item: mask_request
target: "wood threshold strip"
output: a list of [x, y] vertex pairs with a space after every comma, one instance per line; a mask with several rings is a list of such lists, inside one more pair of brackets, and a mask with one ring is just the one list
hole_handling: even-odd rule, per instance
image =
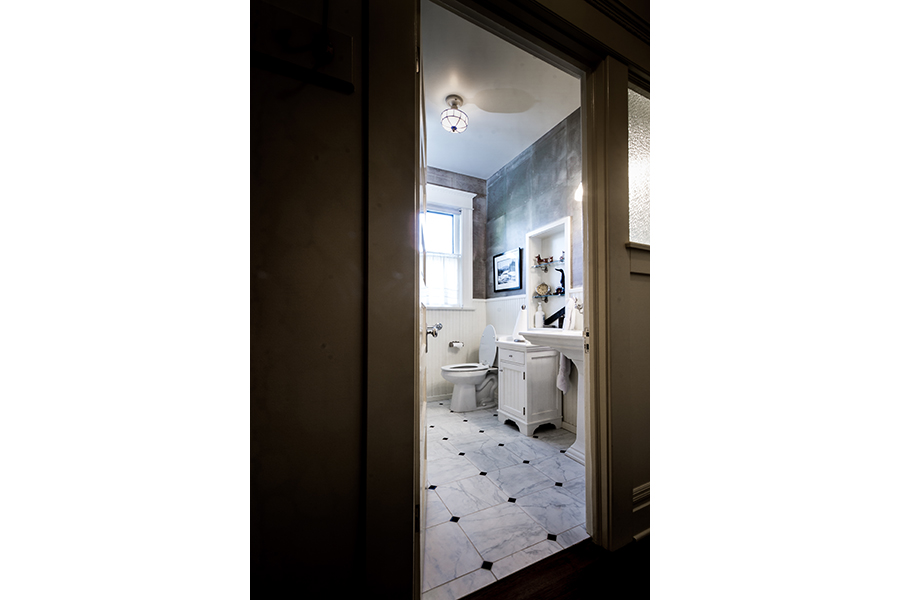
[[465, 596], [465, 600], [494, 600], [513, 597], [518, 600], [532, 600], [591, 598], [600, 597], [604, 590], [612, 591], [619, 590], [627, 591], [627, 597], [650, 597], [650, 536], [646, 535], [641, 540], [633, 542], [615, 552], [609, 552], [588, 539], [554, 554], [469, 595]]

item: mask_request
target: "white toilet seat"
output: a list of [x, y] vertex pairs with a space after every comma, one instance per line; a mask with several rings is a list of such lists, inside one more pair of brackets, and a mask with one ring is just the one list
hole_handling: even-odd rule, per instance
[[445, 369], [457, 371], [469, 371], [484, 370], [488, 369], [488, 367], [479, 363], [461, 363], [463, 364], [447, 365], [442, 367], [442, 370]]

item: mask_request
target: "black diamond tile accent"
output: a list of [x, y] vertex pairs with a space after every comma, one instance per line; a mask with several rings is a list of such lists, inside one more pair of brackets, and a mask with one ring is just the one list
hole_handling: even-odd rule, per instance
[[563, 485], [564, 484], [560, 482], [556, 482], [555, 485], [555, 486], [562, 487]]
[[492, 566], [493, 563], [488, 561], [484, 561], [481, 567], [482, 568], [484, 569], [491, 570]]
[[525, 460], [524, 459], [523, 464], [528, 464], [531, 462], [527, 460]]
[[514, 498], [510, 498], [509, 497], [508, 502], [515, 503], [516, 501], [516, 499]]
[[460, 519], [460, 517], [454, 516], [452, 516], [450, 520], [452, 522], [458, 522]]
[[493, 414], [494, 417], [497, 417], [499, 415], [497, 414]]
[[435, 490], [437, 486], [435, 485], [431, 485], [427, 488], [430, 490]]
[[461, 452], [460, 451], [459, 456], [463, 456], [466, 454], [463, 452]]
[[445, 441], [449, 439], [447, 437], [443, 437], [445, 438], [443, 438], [441, 439]]
[[505, 445], [503, 443], [499, 443], [498, 446], [502, 446], [501, 447]]
[[550, 541], [556, 541], [557, 537], [556, 534], [548, 534], [547, 539]]
[[485, 472], [480, 472], [479, 474], [482, 476], [486, 476], [488, 474]]
[[439, 405], [443, 405], [443, 403], [441, 402], [439, 402]]
[[431, 428], [432, 428], [436, 427], [433, 425], [428, 426]]
[[539, 437], [536, 435], [531, 436], [536, 439]]
[[479, 430], [479, 433], [484, 433], [484, 430]]
[[467, 419], [463, 419], [463, 422], [468, 422], [468, 420]]
[[567, 452], [565, 451], [567, 450], [561, 450], [558, 452], [563, 453]]

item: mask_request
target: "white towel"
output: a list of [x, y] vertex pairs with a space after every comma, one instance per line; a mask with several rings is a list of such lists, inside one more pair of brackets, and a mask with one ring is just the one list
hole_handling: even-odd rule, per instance
[[571, 369], [572, 361], [564, 355], [560, 354], [559, 369], [556, 385], [564, 394], [568, 392], [568, 384], [569, 374]]
[[565, 319], [564, 330], [575, 330], [576, 312], [575, 301], [571, 298], [569, 298], [566, 303], [565, 312]]

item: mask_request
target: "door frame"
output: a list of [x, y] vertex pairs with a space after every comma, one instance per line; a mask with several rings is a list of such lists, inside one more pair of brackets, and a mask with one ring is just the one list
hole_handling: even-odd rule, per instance
[[[363, 108], [366, 145], [368, 253], [365, 295], [368, 307], [365, 337], [367, 375], [365, 465], [365, 576], [368, 588], [396, 592], [397, 596], [420, 597], [422, 523], [416, 521], [422, 484], [416, 456], [422, 440], [418, 394], [420, 324], [417, 295], [418, 269], [417, 256], [418, 168], [419, 156], [418, 33], [420, 0], [397, 0], [387, 3], [365, 3], [363, 53], [364, 87], [368, 92]], [[631, 541], [630, 523], [624, 517], [624, 485], [612, 485], [615, 471], [623, 472], [628, 456], [612, 452], [613, 415], [610, 404], [610, 350], [613, 339], [610, 314], [609, 242], [621, 233], [607, 230], [611, 222], [621, 223], [622, 189], [627, 212], [627, 88], [630, 82], [649, 91], [649, 46], [627, 36], [617, 38], [598, 8], [583, 1], [438, 0], [441, 5], [582, 80], [582, 110], [584, 261], [594, 269], [585, 269], [585, 327], [591, 337], [585, 358], [586, 466], [587, 529], [595, 543], [613, 551]], [[611, 47], [596, 41], [608, 30], [614, 39]]]

